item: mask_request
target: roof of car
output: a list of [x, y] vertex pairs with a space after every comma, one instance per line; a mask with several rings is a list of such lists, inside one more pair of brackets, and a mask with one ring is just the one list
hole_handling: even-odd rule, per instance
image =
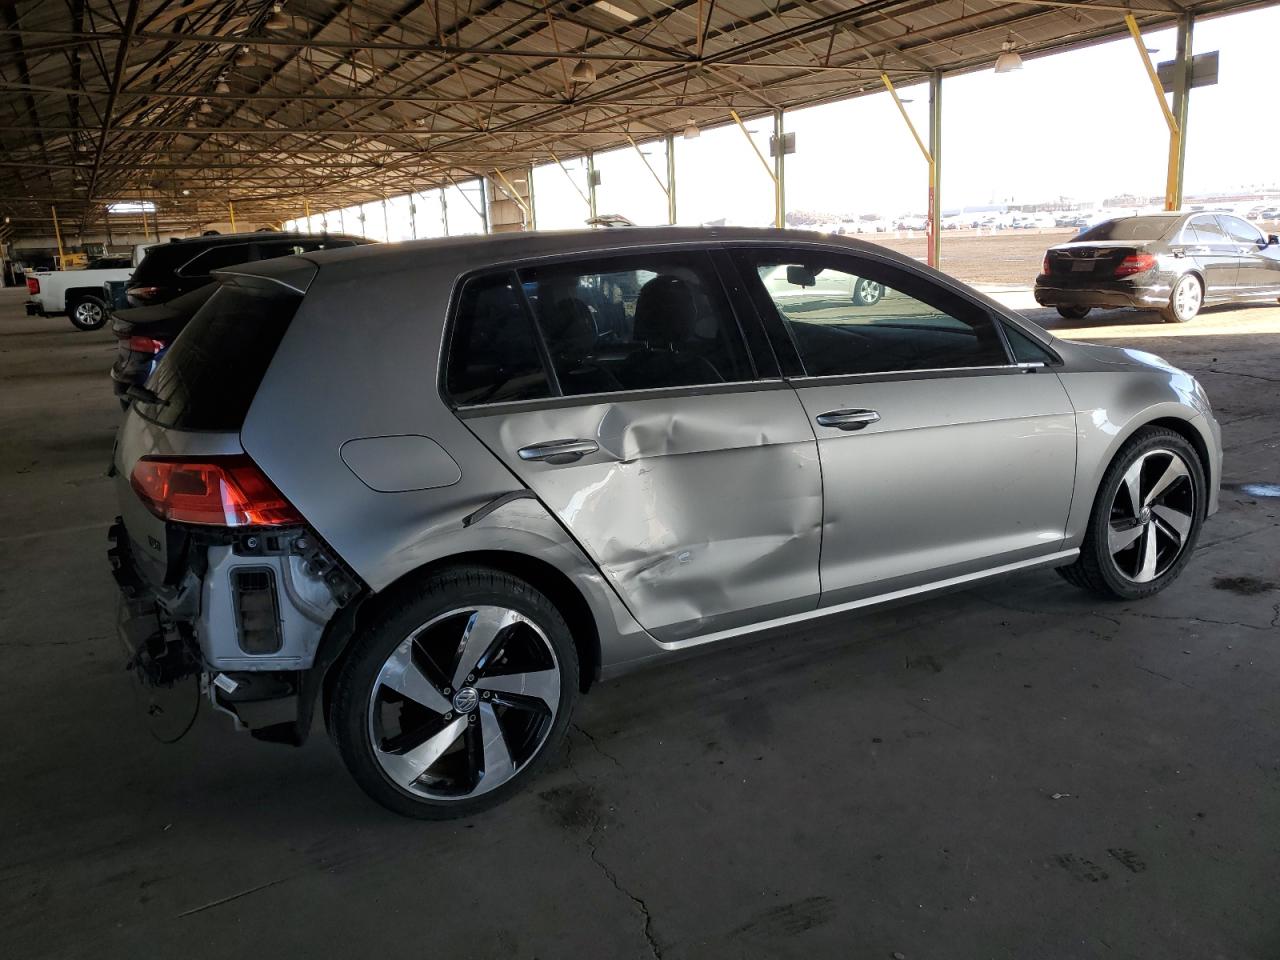
[[[366, 275], [369, 271], [388, 272], [420, 268], [425, 257], [462, 263], [472, 268], [568, 254], [603, 253], [630, 248], [715, 242], [772, 243], [809, 243], [843, 247], [919, 266], [920, 262], [875, 244], [844, 236], [807, 231], [733, 227], [688, 228], [663, 226], [544, 232], [519, 232], [399, 242], [324, 250], [237, 266], [214, 273], [225, 280], [232, 275], [269, 278], [292, 286], [300, 282], [285, 278], [314, 274], [318, 268], [328, 275]], [[305, 289], [306, 280], [301, 280], [299, 289]]]
[[226, 234], [215, 234], [183, 238], [174, 238], [166, 243], [154, 245], [147, 249], [171, 249], [176, 247], [200, 245], [205, 246], [214, 246], [226, 243], [242, 243], [257, 240], [283, 240], [299, 238], [314, 239], [336, 239], [347, 240], [362, 244], [371, 243], [366, 238], [338, 233], [324, 233], [320, 234], [287, 232], [271, 230]]

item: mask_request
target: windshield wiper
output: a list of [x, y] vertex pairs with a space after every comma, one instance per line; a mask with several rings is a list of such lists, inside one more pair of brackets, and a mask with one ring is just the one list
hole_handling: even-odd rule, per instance
[[135, 384], [130, 386], [126, 392], [126, 396], [145, 404], [165, 407], [169, 405], [169, 401], [160, 397], [147, 387]]

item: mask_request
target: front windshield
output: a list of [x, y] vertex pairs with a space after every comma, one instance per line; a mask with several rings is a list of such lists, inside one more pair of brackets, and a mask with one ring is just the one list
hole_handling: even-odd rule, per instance
[[1075, 242], [1090, 241], [1148, 241], [1159, 240], [1166, 236], [1175, 222], [1174, 218], [1166, 217], [1126, 217], [1102, 222], [1083, 232], [1075, 238]]

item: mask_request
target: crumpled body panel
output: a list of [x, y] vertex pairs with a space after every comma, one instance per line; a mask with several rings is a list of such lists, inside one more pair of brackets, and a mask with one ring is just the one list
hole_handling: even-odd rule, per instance
[[[466, 417], [468, 426], [531, 487], [573, 534], [609, 578], [641, 625], [665, 642], [811, 609], [819, 596], [818, 563], [822, 520], [821, 477], [814, 436], [794, 392], [780, 383], [725, 390], [679, 391], [642, 399], [513, 406], [503, 410], [486, 409]], [[520, 448], [561, 439], [592, 439], [600, 449], [572, 463], [529, 462], [518, 457]]]

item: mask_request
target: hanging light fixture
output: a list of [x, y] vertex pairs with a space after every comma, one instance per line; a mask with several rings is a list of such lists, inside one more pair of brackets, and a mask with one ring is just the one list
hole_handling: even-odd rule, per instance
[[195, 119], [189, 116], [186, 122], [186, 129], [195, 129], [197, 125]]
[[239, 52], [235, 58], [234, 62], [236, 67], [249, 67], [254, 65], [256, 60], [249, 46], [245, 45], [240, 47]]
[[1002, 51], [995, 62], [994, 73], [1007, 73], [1023, 69], [1023, 61], [1020, 55], [1016, 52], [1014, 39], [1010, 36], [1002, 45]]
[[588, 61], [584, 59], [580, 59], [574, 65], [571, 72], [571, 80], [577, 84], [589, 84], [593, 82], [597, 79], [596, 71], [593, 65]]
[[199, 113], [204, 114], [210, 114], [213, 112], [212, 107], [207, 99], [200, 100]]
[[700, 135], [700, 130], [693, 117], [690, 117], [683, 131], [683, 138], [687, 140], [697, 139]]
[[265, 23], [265, 28], [273, 30], [288, 29], [292, 24], [291, 18], [284, 14], [284, 4], [275, 2], [272, 6], [272, 13]]
[[214, 92], [218, 94], [226, 94], [231, 92], [231, 88], [223, 77], [220, 76], [214, 88]]

